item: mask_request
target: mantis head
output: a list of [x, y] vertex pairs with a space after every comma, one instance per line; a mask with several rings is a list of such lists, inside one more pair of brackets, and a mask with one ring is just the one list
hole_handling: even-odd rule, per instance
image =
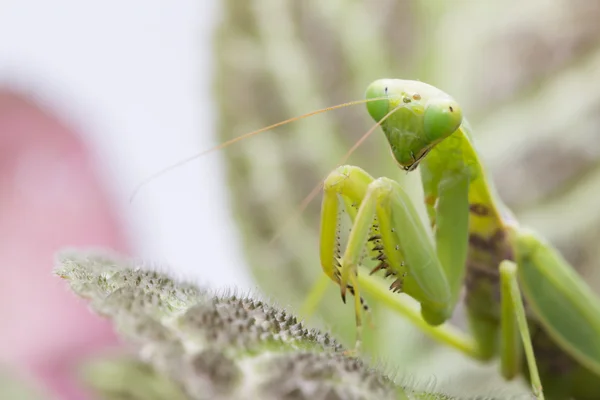
[[367, 102], [367, 110], [372, 117], [377, 123], [393, 111], [381, 125], [390, 145], [393, 156], [399, 165], [407, 171], [412, 171], [435, 145], [455, 132], [460, 126], [462, 122], [462, 112], [458, 103], [447, 94], [436, 88], [423, 82], [394, 79], [379, 79], [370, 84], [366, 92], [366, 99], [386, 97], [386, 99]]

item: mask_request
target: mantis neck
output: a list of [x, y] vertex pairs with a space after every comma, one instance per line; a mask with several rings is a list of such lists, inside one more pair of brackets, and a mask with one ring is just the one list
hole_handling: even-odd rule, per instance
[[494, 185], [493, 181], [488, 174], [485, 166], [481, 161], [473, 140], [468, 122], [465, 122], [461, 127], [457, 133], [457, 140], [460, 144], [462, 152], [462, 160], [471, 175], [471, 182], [469, 188], [469, 205], [471, 214], [470, 229], [470, 234], [476, 234], [488, 239], [498, 234], [498, 230], [505, 230], [507, 221], [515, 220], [511, 212], [505, 205], [499, 196]]
[[464, 121], [460, 128], [452, 135], [437, 145], [423, 161], [421, 165], [421, 172], [424, 190], [431, 216], [435, 215], [434, 203], [437, 198], [437, 191], [439, 185], [447, 174], [469, 174], [470, 178], [468, 198], [470, 212], [469, 227], [469, 258], [471, 262], [490, 268], [496, 268], [500, 260], [512, 258], [512, 251], [507, 236], [507, 227], [514, 219], [511, 213], [498, 196], [493, 183], [489, 178], [485, 167], [481, 162], [473, 142], [468, 122]]

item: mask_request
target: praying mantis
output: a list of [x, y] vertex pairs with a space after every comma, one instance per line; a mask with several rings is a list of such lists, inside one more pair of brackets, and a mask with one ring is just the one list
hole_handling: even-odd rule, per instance
[[[363, 290], [410, 319], [427, 334], [473, 358], [484, 361], [499, 355], [502, 375], [507, 379], [513, 379], [524, 367], [528, 372], [534, 395], [543, 399], [544, 391], [552, 398], [600, 398], [600, 301], [560, 254], [538, 234], [519, 225], [510, 211], [499, 198], [474, 146], [469, 125], [456, 101], [440, 90], [423, 82], [392, 79], [374, 81], [367, 89], [366, 99], [386, 98], [367, 103], [368, 112], [381, 127], [388, 141], [393, 158], [402, 169], [411, 172], [419, 166], [432, 235], [419, 219], [410, 199], [399, 184], [387, 178], [375, 179], [357, 166], [340, 166], [325, 179], [321, 219], [320, 254], [322, 267], [326, 276], [338, 285], [344, 300], [348, 291], [353, 295], [359, 339], [363, 310], [367, 307], [360, 295]], [[465, 336], [446, 323], [458, 302], [463, 285], [471, 335]], [[380, 263], [371, 273], [383, 270], [394, 280], [388, 289], [359, 267], [365, 249]], [[337, 225], [340, 204], [344, 205], [353, 224], [343, 254], [337, 241]], [[407, 296], [395, 296], [390, 292], [402, 292]], [[419, 303], [421, 309], [415, 308], [412, 299]]]
[[[420, 170], [429, 224], [420, 221], [411, 199], [396, 181], [386, 178], [374, 178], [361, 168], [349, 165], [338, 166], [324, 181], [320, 234], [320, 259], [324, 277], [339, 286], [342, 299], [352, 294], [357, 328], [357, 350], [360, 345], [363, 313], [368, 309], [363, 293], [394, 310], [411, 321], [426, 334], [474, 359], [486, 362], [499, 356], [502, 376], [510, 380], [523, 373], [529, 380], [536, 398], [600, 399], [600, 300], [559, 253], [536, 232], [520, 226], [511, 212], [499, 198], [474, 145], [470, 127], [457, 102], [443, 91], [420, 81], [381, 79], [368, 86], [365, 102], [369, 113], [385, 133], [394, 161], [409, 174]], [[462, 290], [471, 333], [465, 334], [447, 322], [461, 298]], [[339, 218], [343, 207], [353, 223], [345, 247], [341, 249], [338, 234]], [[380, 263], [371, 272], [361, 265], [365, 252]], [[393, 280], [389, 287], [375, 273], [380, 271]], [[309, 297], [313, 303], [320, 295], [316, 287]], [[255, 134], [289, 122], [285, 121], [251, 133]], [[216, 147], [220, 149], [242, 138], [237, 138]]]

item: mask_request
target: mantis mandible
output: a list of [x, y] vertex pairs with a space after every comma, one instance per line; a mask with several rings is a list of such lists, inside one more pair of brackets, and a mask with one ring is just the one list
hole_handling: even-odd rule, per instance
[[[388, 178], [374, 178], [359, 167], [346, 165], [337, 168], [324, 180], [320, 235], [320, 258], [325, 280], [332, 280], [339, 288], [344, 302], [348, 293], [353, 294], [357, 328], [357, 347], [360, 343], [363, 311], [368, 307], [361, 296], [363, 292], [407, 318], [427, 335], [477, 360], [488, 361], [499, 355], [503, 378], [512, 379], [524, 372], [536, 397], [600, 399], [600, 300], [561, 255], [536, 232], [522, 227], [498, 196], [474, 145], [470, 127], [457, 102], [446, 93], [424, 82], [383, 78], [372, 83], [366, 91], [366, 99], [315, 111], [241, 136], [171, 166], [150, 177], [142, 185], [169, 170], [207, 153], [225, 147], [242, 139], [298, 119], [346, 106], [365, 103], [371, 116], [383, 130], [395, 162], [407, 172], [420, 170], [429, 225], [423, 223], [409, 197], [398, 183]], [[462, 290], [471, 334], [462, 332], [447, 322], [461, 298]], [[345, 248], [341, 251], [337, 233], [341, 204], [349, 216], [352, 226]], [[323, 287], [321, 279], [308, 297], [308, 310], [318, 301]], [[365, 251], [380, 263], [370, 272], [360, 264]], [[389, 287], [372, 273], [383, 271], [394, 280]]]

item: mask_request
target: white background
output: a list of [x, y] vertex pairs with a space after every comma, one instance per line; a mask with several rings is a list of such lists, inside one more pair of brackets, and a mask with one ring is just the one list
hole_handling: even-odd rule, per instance
[[182, 0], [175, 2], [144, 0], [83, 2], [78, 0], [57, 0], [50, 2], [39, 0], [2, 0], [0, 4], [0, 81], [26, 89], [47, 103], [78, 130], [94, 151], [104, 180], [117, 200], [120, 212], [127, 222], [135, 254], [149, 260], [168, 264], [183, 274], [215, 287], [252, 288], [251, 280], [242, 268], [243, 263], [234, 225], [228, 214], [227, 193], [223, 178], [221, 154], [216, 153], [173, 171], [145, 187], [131, 204], [129, 198], [135, 186], [150, 174], [167, 165], [214, 145], [215, 110], [211, 101], [211, 32], [219, 17], [218, 2], [214, 0]]

